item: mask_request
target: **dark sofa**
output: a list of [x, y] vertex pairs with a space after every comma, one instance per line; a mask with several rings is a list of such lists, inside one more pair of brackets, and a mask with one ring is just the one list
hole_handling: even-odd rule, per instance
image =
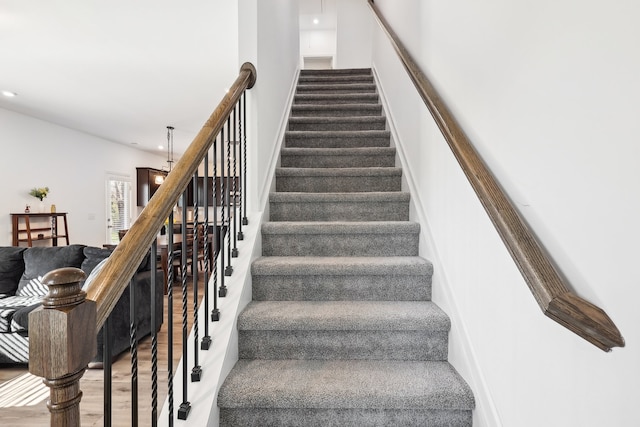
[[[93, 270], [99, 263], [110, 255], [111, 250], [82, 245], [70, 245], [57, 247], [0, 247], [0, 363], [28, 363], [28, 314], [41, 305], [41, 300], [47, 292], [47, 287], [39, 282], [47, 272], [64, 267], [76, 267], [82, 269], [88, 277]], [[136, 294], [137, 309], [136, 324], [138, 339], [151, 334], [151, 276], [149, 257], [147, 255], [138, 268], [132, 281]], [[109, 317], [111, 325], [111, 349], [113, 358], [128, 349], [130, 340], [129, 330], [130, 324], [130, 285], [121, 296]], [[161, 270], [156, 270], [156, 310], [157, 328], [159, 329], [163, 321], [163, 276]], [[96, 335], [98, 351], [91, 364], [100, 364], [103, 360], [103, 330]]]

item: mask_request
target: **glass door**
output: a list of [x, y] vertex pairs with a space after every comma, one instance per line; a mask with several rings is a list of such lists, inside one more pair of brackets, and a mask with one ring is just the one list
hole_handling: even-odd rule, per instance
[[107, 234], [106, 239], [108, 244], [118, 244], [120, 238], [118, 232], [129, 229], [131, 222], [131, 179], [127, 176], [118, 176], [112, 175], [107, 177], [106, 184], [107, 189], [106, 193], [107, 219]]

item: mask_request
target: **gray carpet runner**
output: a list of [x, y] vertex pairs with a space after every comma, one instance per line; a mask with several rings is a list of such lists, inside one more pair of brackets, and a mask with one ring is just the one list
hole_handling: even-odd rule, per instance
[[395, 167], [395, 154], [370, 69], [301, 71], [276, 178], [276, 191], [270, 195], [270, 220], [262, 226], [262, 256], [252, 264], [253, 300], [238, 318], [240, 360], [223, 383], [218, 396], [220, 426], [471, 426], [474, 397], [467, 384], [447, 361], [450, 319], [431, 299], [432, 265], [418, 254], [419, 225], [409, 220], [409, 194], [401, 190], [402, 169]]

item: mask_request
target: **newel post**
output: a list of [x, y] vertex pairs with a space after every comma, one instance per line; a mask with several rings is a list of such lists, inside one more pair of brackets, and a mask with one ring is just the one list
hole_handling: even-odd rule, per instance
[[42, 307], [35, 310], [29, 315], [29, 371], [33, 374], [44, 378], [44, 382], [50, 389], [50, 398], [47, 403], [51, 416], [50, 426], [80, 426], [80, 415], [79, 406], [82, 395], [79, 382], [88, 364], [96, 353], [96, 303], [86, 299], [86, 294], [81, 288], [81, 282], [87, 277], [82, 270], [75, 268], [61, 268], [53, 271], [44, 276], [43, 281], [49, 288], [49, 294], [44, 298]]

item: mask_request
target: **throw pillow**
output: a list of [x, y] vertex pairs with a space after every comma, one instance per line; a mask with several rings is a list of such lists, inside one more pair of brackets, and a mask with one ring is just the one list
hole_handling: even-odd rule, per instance
[[81, 268], [85, 273], [89, 277], [91, 273], [98, 264], [107, 258], [111, 255], [112, 251], [111, 249], [105, 249], [94, 247], [86, 246], [83, 251], [85, 258], [82, 263]]
[[17, 293], [20, 293], [22, 288], [28, 285], [31, 280], [43, 277], [49, 272], [56, 269], [66, 267], [73, 267], [80, 268], [84, 259], [83, 249], [86, 245], [69, 245], [71, 246], [53, 247], [34, 247], [26, 249], [23, 254], [25, 266], [24, 272], [20, 281]]
[[91, 271], [82, 287], [82, 290], [86, 291], [90, 285], [93, 281], [95, 277], [101, 269], [102, 269], [108, 258], [108, 257], [101, 260]]
[[23, 254], [26, 248], [22, 247], [0, 247], [0, 294], [14, 295], [18, 287], [19, 281], [24, 271], [24, 263]]
[[31, 279], [21, 284], [21, 285], [17, 292], [17, 296], [32, 297], [45, 297], [48, 293], [48, 286], [42, 283], [42, 277], [36, 277], [38, 278]]

